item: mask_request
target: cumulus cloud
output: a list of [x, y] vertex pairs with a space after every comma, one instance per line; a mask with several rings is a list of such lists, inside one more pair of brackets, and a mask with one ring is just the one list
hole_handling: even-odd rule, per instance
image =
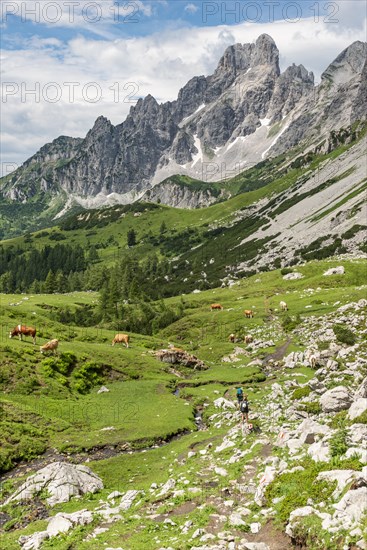
[[[1, 18], [5, 27], [12, 16], [23, 22], [31, 22], [35, 24], [53, 28], [62, 28], [83, 29], [100, 36], [110, 37], [114, 31], [114, 27], [119, 27], [123, 24], [135, 24], [140, 22], [143, 17], [150, 17], [154, 14], [153, 3], [149, 1], [137, 0], [121, 3], [114, 0], [54, 0], [47, 2], [40, 0], [2, 0], [1, 7]], [[167, 0], [158, 0], [158, 4], [165, 5]]]
[[199, 10], [198, 6], [192, 3], [190, 3], [186, 5], [184, 9], [185, 11], [191, 14], [195, 13]]
[[167, 28], [158, 33], [124, 39], [94, 39], [78, 35], [68, 41], [37, 36], [22, 43], [21, 48], [4, 50], [2, 60], [2, 93], [3, 162], [22, 162], [44, 144], [61, 135], [83, 137], [99, 115], [106, 115], [115, 125], [122, 122], [137, 99], [150, 93], [161, 102], [175, 99], [180, 88], [193, 76], [212, 73], [225, 49], [229, 44], [252, 42], [262, 33], [269, 33], [273, 37], [281, 53], [281, 70], [293, 63], [302, 64], [315, 73], [316, 79], [342, 50], [356, 40], [365, 40], [365, 28], [340, 27], [337, 33], [331, 24], [309, 18], [293, 23], [284, 21], [262, 24], [243, 23], [236, 25], [226, 25], [172, 29]]

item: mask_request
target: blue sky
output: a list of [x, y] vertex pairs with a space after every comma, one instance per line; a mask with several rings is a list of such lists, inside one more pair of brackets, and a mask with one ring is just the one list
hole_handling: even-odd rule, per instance
[[366, 40], [366, 0], [308, 1], [273, 0], [255, 1], [248, 0], [226, 1], [168, 0], [71, 0], [2, 0], [2, 104], [2, 139], [1, 146], [3, 173], [21, 163], [43, 145], [61, 135], [84, 136], [99, 115], [105, 115], [115, 124], [122, 122], [136, 99], [151, 92], [159, 101], [173, 100], [182, 86], [194, 75], [209, 74], [214, 70], [225, 48], [235, 42], [252, 42], [263, 32], [270, 34], [278, 45], [282, 70], [292, 63], [301, 64], [314, 72], [317, 80], [324, 69], [342, 50], [355, 40]]

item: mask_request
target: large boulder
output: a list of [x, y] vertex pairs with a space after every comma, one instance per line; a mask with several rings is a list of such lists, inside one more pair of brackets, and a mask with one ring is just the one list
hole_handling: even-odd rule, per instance
[[364, 486], [357, 489], [348, 491], [337, 504], [334, 505], [336, 511], [335, 516], [345, 516], [353, 521], [360, 521], [362, 517], [367, 511], [367, 487]]
[[32, 500], [33, 496], [43, 490], [46, 490], [50, 495], [46, 500], [49, 505], [53, 506], [58, 503], [68, 502], [72, 496], [94, 493], [99, 490], [103, 489], [103, 482], [90, 468], [80, 465], [75, 465], [64, 462], [55, 462], [43, 468], [26, 480], [7, 500], [5, 504], [14, 501]]
[[332, 470], [320, 472], [317, 477], [315, 481], [320, 481], [337, 482], [337, 486], [333, 494], [333, 498], [337, 498], [343, 491], [346, 486], [351, 483], [355, 480], [361, 480], [362, 482], [366, 482], [366, 467], [362, 473], [358, 471], [352, 470]]
[[324, 276], [339, 275], [343, 275], [345, 272], [345, 268], [342, 266], [337, 266], [339, 267], [331, 268], [323, 273]]
[[45, 540], [49, 538], [49, 534], [46, 530], [41, 532], [37, 532], [31, 535], [23, 535], [19, 537], [18, 541], [20, 546], [22, 546], [22, 550], [38, 550], [42, 545]]
[[294, 528], [298, 522], [299, 519], [314, 514], [318, 514], [317, 510], [311, 506], [307, 505], [308, 506], [301, 507], [296, 509], [291, 512], [288, 523], [285, 529], [286, 534], [292, 538], [294, 534]]
[[351, 421], [358, 417], [362, 414], [367, 410], [367, 399], [363, 397], [361, 397], [354, 401], [349, 409], [348, 413], [348, 417]]
[[48, 524], [46, 531], [37, 532], [27, 536], [22, 536], [17, 540], [22, 547], [22, 550], [36, 550], [41, 547], [43, 543], [46, 539], [54, 537], [61, 533], [65, 533], [79, 525], [87, 525], [93, 521], [93, 516], [92, 512], [84, 509], [73, 513], [59, 513], [54, 516], [47, 518]]
[[315, 435], [324, 435], [330, 433], [331, 429], [327, 426], [319, 423], [315, 421], [310, 418], [306, 418], [298, 427], [296, 431], [296, 435], [299, 436], [300, 442], [310, 444], [315, 442]]
[[352, 402], [352, 398], [350, 394], [348, 389], [344, 386], [338, 386], [327, 391], [321, 396], [320, 400], [320, 404], [322, 408], [323, 412], [336, 412], [347, 409], [349, 408]]
[[283, 276], [283, 279], [286, 280], [295, 280], [304, 278], [304, 275], [298, 272], [293, 272], [288, 274], [287, 274]]
[[328, 462], [330, 459], [330, 452], [329, 445], [323, 441], [319, 441], [312, 444], [310, 446], [307, 452], [310, 457], [316, 462]]

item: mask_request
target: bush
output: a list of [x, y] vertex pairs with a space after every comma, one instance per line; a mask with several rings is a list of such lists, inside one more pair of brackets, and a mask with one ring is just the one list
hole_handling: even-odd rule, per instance
[[291, 397], [292, 400], [303, 399], [301, 398], [306, 397], [310, 394], [311, 390], [308, 386], [304, 386], [306, 387], [302, 387], [295, 389]]
[[290, 268], [284, 267], [286, 268], [282, 268], [280, 272], [282, 276], [283, 275], [286, 275], [293, 272], [293, 270], [294, 269]]
[[320, 414], [322, 410], [321, 406], [318, 401], [316, 401], [312, 402], [306, 403], [302, 405], [302, 410], [310, 414], [314, 414], [316, 415]]
[[349, 329], [348, 328], [338, 324], [337, 324], [333, 326], [333, 331], [336, 337], [339, 342], [344, 343], [348, 345], [354, 345], [356, 341], [356, 338], [353, 332]]
[[344, 410], [336, 413], [332, 419], [330, 425], [331, 428], [336, 429], [344, 428], [346, 423], [347, 412], [348, 411]]
[[103, 372], [104, 366], [93, 362], [87, 362], [77, 370], [74, 374], [75, 381], [74, 384], [74, 389], [80, 393], [85, 394], [92, 388], [98, 384], [103, 383]]
[[298, 314], [294, 317], [290, 317], [292, 316], [287, 315], [283, 318], [281, 322], [283, 329], [287, 332], [289, 332], [293, 330], [302, 322], [301, 318], [299, 314]]
[[367, 411], [364, 411], [360, 416], [356, 417], [353, 421], [353, 423], [358, 423], [367, 424]]
[[346, 440], [348, 434], [346, 428], [341, 428], [330, 438], [329, 443], [330, 449], [330, 453], [332, 457], [337, 457], [343, 455], [347, 451], [348, 447]]
[[63, 375], [68, 375], [74, 369], [77, 364], [77, 360], [76, 356], [72, 353], [68, 352], [62, 352], [58, 358], [47, 358], [42, 361], [42, 366], [46, 375], [53, 377], [56, 371], [57, 372]]

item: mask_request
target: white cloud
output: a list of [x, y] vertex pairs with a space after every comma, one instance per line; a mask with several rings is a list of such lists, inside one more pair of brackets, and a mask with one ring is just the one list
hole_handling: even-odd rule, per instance
[[[3, 0], [1, 8], [2, 21], [6, 25], [10, 16], [14, 15], [22, 22], [31, 22], [53, 28], [61, 28], [84, 29], [100, 36], [111, 37], [116, 28], [129, 24], [138, 24], [141, 20], [142, 16], [151, 17], [154, 12], [152, 1], [134, 0], [130, 2], [119, 3], [114, 0], [54, 0], [47, 2], [40, 0]], [[165, 5], [165, 0], [158, 0], [158, 4]]]
[[[262, 24], [243, 23], [235, 26], [197, 27], [163, 30], [159, 33], [127, 39], [95, 40], [79, 36], [65, 43], [56, 38], [35, 37], [22, 45], [24, 49], [3, 51], [2, 68], [3, 91], [9, 92], [2, 105], [3, 151], [3, 162], [22, 162], [44, 144], [61, 135], [66, 135], [83, 137], [99, 115], [104, 114], [115, 124], [122, 123], [129, 111], [134, 97], [152, 94], [161, 102], [175, 99], [180, 88], [192, 77], [213, 72], [226, 46], [238, 42], [244, 43], [253, 41], [263, 32], [270, 34], [276, 42], [281, 54], [281, 66], [283, 70], [292, 63], [302, 64], [319, 78], [321, 73], [343, 49], [356, 40], [365, 40], [365, 29], [340, 28], [338, 34], [329, 24], [308, 19], [297, 23], [281, 22]], [[25, 93], [36, 86], [39, 90], [39, 98]], [[15, 95], [10, 94], [9, 82], [18, 90]], [[55, 92], [62, 93], [57, 103], [52, 102]], [[95, 93], [101, 95], [95, 103], [91, 102]]]
[[191, 14], [195, 13], [199, 10], [198, 6], [192, 3], [190, 3], [186, 5], [184, 9], [185, 11]]

